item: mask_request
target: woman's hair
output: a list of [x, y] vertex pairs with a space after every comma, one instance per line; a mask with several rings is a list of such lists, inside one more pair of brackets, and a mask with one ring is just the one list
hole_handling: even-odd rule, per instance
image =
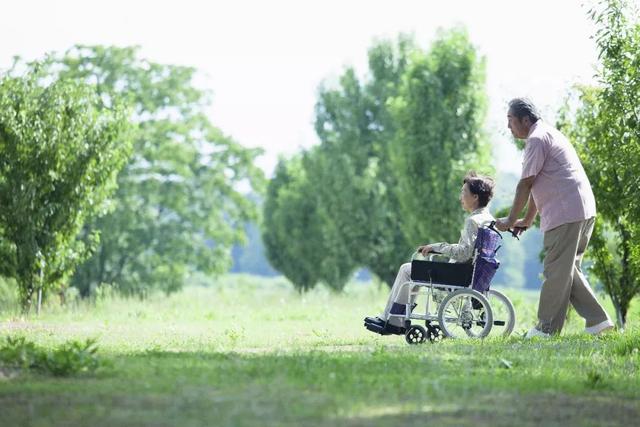
[[492, 197], [495, 184], [493, 179], [491, 177], [479, 175], [473, 171], [468, 172], [463, 181], [463, 184], [467, 184], [471, 193], [478, 196], [479, 207], [483, 207], [487, 206]]

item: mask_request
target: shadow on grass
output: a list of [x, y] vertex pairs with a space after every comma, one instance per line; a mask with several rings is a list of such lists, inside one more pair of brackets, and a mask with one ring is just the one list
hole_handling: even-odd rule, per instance
[[137, 354], [113, 356], [111, 370], [92, 377], [65, 379], [26, 375], [0, 381], [0, 405], [4, 424], [14, 426], [88, 425], [99, 426], [153, 426], [336, 425], [456, 425], [492, 426], [575, 425], [629, 425], [640, 417], [637, 384], [638, 374], [609, 376], [603, 371], [598, 387], [590, 383], [586, 373], [596, 368], [564, 358], [563, 352], [552, 346], [505, 356], [511, 359], [511, 369], [499, 363], [493, 346], [436, 346], [400, 350], [375, 347], [358, 351], [248, 354], [195, 352], [174, 353], [155, 350]]

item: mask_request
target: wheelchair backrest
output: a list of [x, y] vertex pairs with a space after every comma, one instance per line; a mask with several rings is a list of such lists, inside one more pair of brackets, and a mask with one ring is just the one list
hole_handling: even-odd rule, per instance
[[480, 292], [485, 292], [489, 290], [491, 282], [500, 264], [496, 257], [496, 253], [501, 246], [502, 241], [502, 237], [498, 231], [493, 228], [493, 223], [487, 227], [479, 227], [474, 249], [472, 288]]
[[493, 228], [493, 222], [491, 226], [479, 227], [477, 236], [474, 247], [475, 249], [474, 253], [481, 256], [494, 258], [502, 243], [502, 237], [498, 231]]

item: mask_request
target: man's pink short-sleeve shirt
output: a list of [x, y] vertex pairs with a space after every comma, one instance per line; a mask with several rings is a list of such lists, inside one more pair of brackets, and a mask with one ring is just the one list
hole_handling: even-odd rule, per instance
[[521, 179], [536, 176], [532, 189], [533, 198], [541, 218], [541, 231], [547, 231], [564, 224], [581, 221], [596, 216], [596, 210], [595, 199], [588, 179], [575, 150], [564, 135], [556, 129], [539, 120], [531, 128], [525, 146]]

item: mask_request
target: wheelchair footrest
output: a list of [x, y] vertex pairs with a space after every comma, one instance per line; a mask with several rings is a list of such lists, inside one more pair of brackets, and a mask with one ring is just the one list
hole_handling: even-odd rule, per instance
[[390, 333], [386, 332], [384, 326], [372, 323], [365, 323], [364, 325], [367, 330], [383, 335], [386, 335]]
[[377, 333], [381, 335], [389, 335], [393, 334], [402, 335], [406, 332], [405, 328], [400, 327], [392, 325], [388, 323], [386, 325], [382, 325], [378, 323], [365, 322], [364, 325], [367, 330]]

